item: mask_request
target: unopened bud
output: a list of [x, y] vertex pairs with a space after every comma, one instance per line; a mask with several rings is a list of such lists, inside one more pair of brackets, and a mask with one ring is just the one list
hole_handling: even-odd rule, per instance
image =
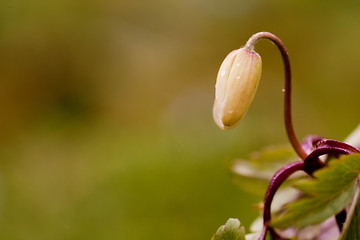
[[213, 110], [213, 116], [216, 123], [221, 129], [228, 129], [237, 125], [245, 115], [253, 99], [260, 79], [262, 66], [261, 57], [253, 50], [244, 47], [230, 52], [221, 65], [218, 73], [216, 85], [215, 100]]

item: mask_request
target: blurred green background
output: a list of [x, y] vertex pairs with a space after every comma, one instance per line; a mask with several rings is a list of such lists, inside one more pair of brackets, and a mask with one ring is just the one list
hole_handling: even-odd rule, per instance
[[287, 142], [283, 125], [282, 106], [283, 68], [280, 55], [273, 45], [265, 41], [258, 42], [257, 49], [263, 60], [263, 76], [253, 104], [242, 124], [232, 131], [221, 131], [213, 122], [211, 113], [217, 72], [221, 62], [231, 50], [241, 47], [254, 32], [269, 31], [279, 36], [289, 50], [293, 72], [293, 105], [294, 123], [299, 139], [311, 133], [341, 140], [358, 124], [360, 117], [359, 91], [360, 87], [360, 5], [355, 1], [333, 1], [197, 0], [156, 0], [152, 1], [116, 0], [1, 0], [0, 8], [0, 238], [8, 240], [107, 239], [155, 239], [159, 240], [210, 239], [218, 227], [230, 217], [239, 218], [247, 228], [259, 213], [250, 206], [261, 201], [263, 193], [252, 195], [234, 186], [226, 163], [268, 145]]

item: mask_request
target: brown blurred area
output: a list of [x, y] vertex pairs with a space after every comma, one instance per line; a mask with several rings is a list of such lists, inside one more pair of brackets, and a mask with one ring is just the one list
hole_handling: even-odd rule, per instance
[[275, 47], [265, 41], [259, 42], [256, 49], [263, 58], [263, 76], [254, 102], [243, 123], [233, 131], [221, 132], [213, 122], [211, 113], [216, 75], [221, 62], [230, 50], [241, 47], [252, 34], [261, 31], [269, 31], [280, 37], [289, 51], [293, 72], [293, 102], [294, 124], [300, 139], [312, 133], [341, 140], [358, 124], [360, 117], [359, 105], [360, 76], [359, 65], [360, 59], [360, 5], [355, 1], [275, 1], [197, 0], [173, 1], [57, 0], [3, 0], [0, 4], [0, 239], [209, 239], [219, 226], [231, 217], [237, 217], [248, 227], [258, 213], [248, 207], [262, 200], [233, 186], [226, 167], [227, 160], [242, 157], [263, 146], [287, 141], [282, 120], [282, 98], [283, 72], [280, 55]]

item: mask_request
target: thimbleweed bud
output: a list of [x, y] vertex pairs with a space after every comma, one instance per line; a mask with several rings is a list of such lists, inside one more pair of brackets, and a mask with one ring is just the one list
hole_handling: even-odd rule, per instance
[[222, 129], [229, 129], [237, 125], [245, 115], [253, 99], [260, 79], [262, 66], [261, 57], [254, 51], [245, 47], [230, 52], [221, 65], [218, 73], [216, 85], [215, 100], [213, 110], [213, 117], [217, 125]]

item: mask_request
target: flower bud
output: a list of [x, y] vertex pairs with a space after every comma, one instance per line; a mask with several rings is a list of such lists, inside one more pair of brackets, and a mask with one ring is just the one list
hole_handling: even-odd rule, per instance
[[215, 89], [215, 100], [213, 110], [213, 117], [217, 125], [222, 129], [230, 129], [239, 123], [246, 113], [253, 99], [260, 79], [262, 66], [261, 57], [254, 51], [249, 50], [246, 48], [240, 48], [229, 53], [221, 65], [218, 74]]

